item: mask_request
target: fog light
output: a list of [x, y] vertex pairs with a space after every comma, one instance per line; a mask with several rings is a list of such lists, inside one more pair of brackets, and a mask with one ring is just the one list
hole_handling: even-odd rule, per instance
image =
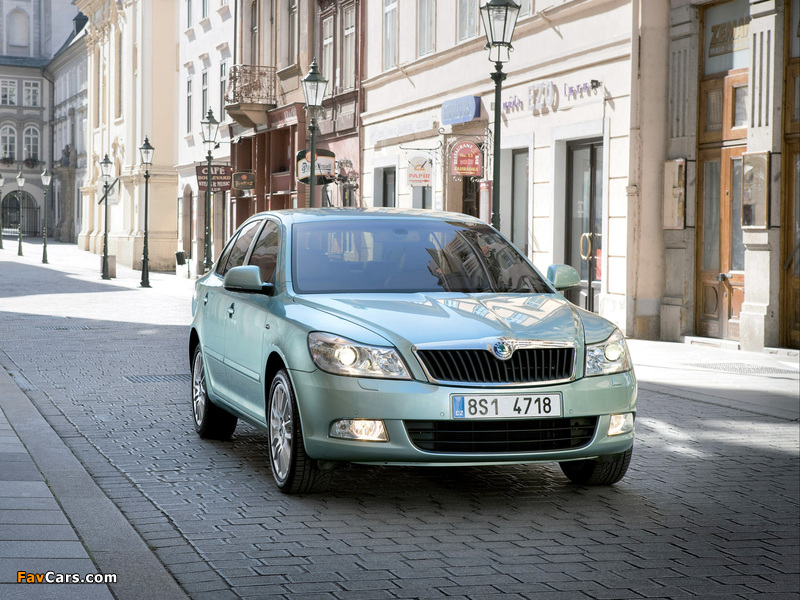
[[607, 436], [613, 436], [632, 432], [634, 429], [634, 418], [633, 413], [625, 413], [623, 414], [614, 414], [610, 416], [610, 421]]
[[368, 441], [376, 441], [385, 442], [389, 440], [383, 420], [351, 419], [342, 419], [332, 423], [329, 430], [329, 436], [335, 438]]

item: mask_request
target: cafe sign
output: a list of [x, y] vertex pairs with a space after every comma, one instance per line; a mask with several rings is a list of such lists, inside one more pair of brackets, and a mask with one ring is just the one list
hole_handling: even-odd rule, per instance
[[[211, 193], [216, 193], [231, 189], [232, 169], [230, 166], [222, 165], [212, 165], [210, 175]], [[201, 193], [207, 191], [209, 179], [208, 166], [204, 165], [200, 166], [196, 166], [196, 175], [198, 183], [198, 189]]]
[[482, 157], [480, 148], [474, 142], [468, 141], [459, 141], [453, 148], [451, 155], [451, 173], [453, 176], [470, 177], [480, 177], [482, 174]]

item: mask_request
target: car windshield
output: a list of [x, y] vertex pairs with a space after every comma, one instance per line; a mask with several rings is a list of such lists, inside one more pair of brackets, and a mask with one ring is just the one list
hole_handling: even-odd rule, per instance
[[551, 289], [519, 252], [493, 229], [483, 224], [433, 220], [390, 218], [360, 218], [352, 220], [338, 220], [298, 223], [293, 226], [292, 261], [293, 288], [299, 293], [406, 293], [410, 292], [513, 293], [552, 293]]

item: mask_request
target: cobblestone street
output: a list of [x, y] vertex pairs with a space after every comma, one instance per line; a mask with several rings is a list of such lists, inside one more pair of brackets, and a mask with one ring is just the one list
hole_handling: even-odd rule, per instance
[[[278, 492], [269, 473], [266, 434], [240, 422], [231, 442], [200, 441], [192, 427], [189, 395], [188, 330], [193, 282], [170, 275], [151, 274], [152, 289], [138, 288], [138, 273], [119, 268], [119, 278], [106, 282], [99, 278], [99, 258], [68, 245], [51, 244], [49, 265], [41, 265], [35, 244], [26, 244], [26, 257], [0, 251], [0, 363], [192, 599], [302, 598], [312, 600], [483, 598], [589, 599], [655, 598], [796, 599], [800, 590], [798, 499], [800, 492], [797, 355], [778, 358], [706, 348], [672, 363], [682, 368], [667, 377], [659, 371], [657, 345], [631, 343], [640, 381], [637, 439], [630, 471], [622, 482], [608, 489], [571, 486], [556, 465], [440, 469], [355, 466], [339, 469], [328, 493], [290, 498]], [[114, 594], [132, 583], [121, 559]], [[659, 343], [679, 357], [689, 346]], [[12, 572], [0, 572], [2, 585], [14, 581]], [[12, 586], [0, 585], [0, 597], [10, 597]]]

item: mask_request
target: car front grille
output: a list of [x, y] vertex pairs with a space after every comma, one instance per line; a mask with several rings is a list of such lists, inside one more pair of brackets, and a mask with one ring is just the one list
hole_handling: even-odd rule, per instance
[[488, 384], [509, 384], [538, 383], [572, 379], [575, 360], [575, 349], [571, 347], [555, 348], [529, 348], [516, 350], [508, 360], [497, 359], [489, 350], [476, 349], [436, 350], [418, 349], [417, 353], [430, 376], [435, 381]]
[[518, 453], [576, 449], [589, 444], [594, 436], [598, 417], [578, 417], [574, 418], [539, 419], [424, 421], [405, 421], [405, 427], [413, 446], [425, 451], [437, 453], [464, 454]]

